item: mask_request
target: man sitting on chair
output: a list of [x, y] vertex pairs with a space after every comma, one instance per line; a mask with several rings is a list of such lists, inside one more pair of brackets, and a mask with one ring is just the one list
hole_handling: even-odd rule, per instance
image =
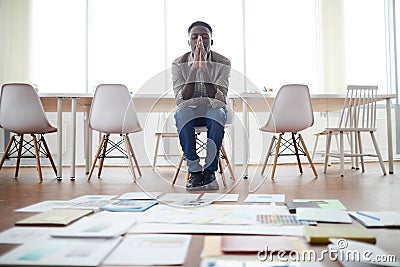
[[[188, 27], [189, 44], [192, 52], [188, 52], [175, 60], [172, 65], [172, 76], [175, 99], [178, 106], [175, 116], [181, 146], [186, 158], [190, 178], [186, 185], [186, 190], [218, 190], [219, 187], [215, 177], [215, 172], [218, 168], [218, 158], [220, 149], [224, 135], [224, 126], [227, 118], [226, 99], [228, 88], [231, 68], [229, 59], [209, 49], [213, 43], [212, 36], [212, 28], [207, 23], [200, 21], [196, 21]], [[207, 126], [207, 151], [205, 160], [204, 171], [200, 163], [200, 159], [196, 152], [195, 128], [199, 126]]]

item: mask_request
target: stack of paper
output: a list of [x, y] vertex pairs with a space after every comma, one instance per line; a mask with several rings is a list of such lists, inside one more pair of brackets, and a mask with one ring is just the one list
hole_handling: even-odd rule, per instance
[[297, 219], [299, 220], [312, 221], [322, 222], [339, 223], [352, 223], [352, 221], [350, 217], [346, 211], [340, 210], [331, 209], [309, 208], [297, 208]]
[[355, 212], [349, 212], [350, 215], [356, 220], [365, 226], [371, 228], [400, 228], [400, 213], [395, 211], [357, 211]]
[[340, 238], [361, 241], [370, 243], [375, 244], [376, 240], [375, 236], [370, 233], [365, 229], [357, 226], [304, 226], [304, 233], [305, 237], [309, 243], [316, 244], [328, 244], [330, 238]]

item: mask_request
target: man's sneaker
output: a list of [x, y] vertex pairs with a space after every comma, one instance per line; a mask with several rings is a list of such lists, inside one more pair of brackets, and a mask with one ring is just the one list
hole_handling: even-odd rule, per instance
[[210, 170], [205, 170], [203, 174], [203, 190], [218, 190], [219, 188], [219, 186], [215, 176], [215, 172], [209, 171]]
[[186, 190], [193, 191], [198, 190], [202, 190], [202, 177], [203, 179], [202, 172], [200, 171], [198, 172], [191, 172], [190, 175], [189, 180], [186, 185]]

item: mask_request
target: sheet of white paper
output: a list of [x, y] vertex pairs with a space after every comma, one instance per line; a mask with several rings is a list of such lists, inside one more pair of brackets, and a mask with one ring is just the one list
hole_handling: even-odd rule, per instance
[[49, 200], [38, 203], [22, 208], [15, 210], [17, 212], [43, 212], [51, 210], [57, 208], [67, 208], [76, 203], [77, 202], [69, 201]]
[[16, 248], [5, 254], [0, 257], [0, 264], [8, 266], [20, 265], [51, 266], [98, 266], [116, 245], [120, 242], [121, 238], [107, 239], [86, 239], [64, 238], [52, 238], [41, 242], [33, 242], [27, 243]]
[[85, 195], [72, 199], [71, 200], [71, 201], [76, 202], [96, 201], [105, 200], [110, 200], [116, 198], [114, 197], [118, 197], [115, 195]]
[[191, 199], [192, 200], [196, 199], [201, 195], [199, 194], [181, 193], [167, 193], [158, 200], [167, 202], [174, 201], [180, 201], [187, 200]]
[[249, 194], [245, 200], [244, 202], [266, 203], [275, 202], [285, 202], [285, 195], [283, 194]]
[[[276, 214], [277, 206], [263, 205], [235, 205], [213, 204], [212, 205], [208, 205], [196, 207], [177, 207], [169, 205], [158, 205], [149, 210], [146, 214], [144, 214], [140, 221], [145, 222], [171, 223], [204, 224], [222, 224], [227, 225], [232, 224], [236, 225], [241, 224], [253, 224], [257, 222], [256, 217], [259, 214]], [[287, 211], [286, 207], [281, 207]]]
[[297, 219], [300, 220], [304, 220], [321, 222], [342, 223], [352, 223], [352, 221], [350, 217], [346, 211], [342, 210], [327, 209], [313, 208], [297, 208], [296, 211]]
[[98, 218], [88, 217], [84, 217], [78, 221], [68, 226], [57, 231], [51, 232], [51, 237], [76, 237], [99, 238], [113, 238], [125, 234], [132, 226], [136, 222], [128, 220], [115, 220], [115, 218], [104, 219], [100, 220]]
[[179, 265], [184, 264], [190, 243], [191, 237], [190, 235], [171, 235], [149, 234], [144, 235], [126, 235], [121, 243], [106, 259], [103, 263], [103, 265]]
[[209, 202], [216, 202], [214, 201], [223, 202], [237, 202], [239, 198], [239, 194], [229, 194], [211, 193], [204, 193], [201, 197], [201, 199], [206, 201]]
[[156, 199], [163, 193], [159, 192], [127, 192], [129, 193], [125, 193], [118, 197], [117, 199], [124, 199], [141, 200], [149, 200]]
[[[339, 251], [338, 255], [342, 255], [342, 257], [338, 257], [339, 261], [346, 267], [385, 266], [400, 266], [400, 262], [396, 261], [396, 258], [381, 249], [375, 245], [369, 244], [367, 243], [348, 240], [338, 239], [333, 239], [333, 238], [329, 240], [333, 243], [327, 246], [332, 250], [330, 251]], [[337, 247], [339, 242], [341, 248]], [[343, 248], [344, 243], [346, 246]], [[387, 259], [384, 261], [381, 259]], [[392, 261], [388, 260], [392, 258]]]
[[177, 234], [238, 234], [261, 235], [275, 235], [298, 236], [304, 236], [304, 226], [285, 226], [281, 225], [277, 226], [264, 225], [260, 224], [252, 225], [227, 225], [205, 224], [191, 225], [193, 224], [178, 224], [156, 223], [137, 223], [127, 232], [132, 233], [154, 233]]
[[50, 232], [56, 232], [62, 230], [62, 228], [52, 227], [14, 227], [0, 233], [0, 244], [23, 244], [31, 242], [42, 242], [39, 240], [44, 240], [50, 238]]
[[113, 220], [117, 221], [118, 220], [129, 221], [134, 222], [140, 220], [143, 215], [146, 211], [142, 213], [143, 212], [137, 213], [139, 212], [117, 212], [105, 211], [101, 211], [89, 216], [91, 218], [94, 220]]
[[98, 200], [88, 200], [80, 201], [66, 208], [73, 209], [83, 209], [94, 210], [98, 210], [103, 206], [108, 204], [113, 200], [109, 200], [102, 199]]

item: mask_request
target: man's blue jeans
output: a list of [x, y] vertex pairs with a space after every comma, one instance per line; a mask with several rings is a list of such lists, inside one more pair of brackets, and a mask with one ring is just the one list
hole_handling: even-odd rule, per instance
[[224, 127], [227, 117], [227, 113], [225, 108], [198, 107], [194, 108], [188, 107], [179, 107], [175, 113], [175, 119], [181, 146], [186, 158], [189, 172], [195, 172], [202, 171], [202, 167], [200, 164], [200, 159], [196, 152], [195, 127], [202, 126], [207, 126], [207, 150], [204, 169], [214, 172], [218, 170], [218, 158], [220, 149], [224, 135]]

